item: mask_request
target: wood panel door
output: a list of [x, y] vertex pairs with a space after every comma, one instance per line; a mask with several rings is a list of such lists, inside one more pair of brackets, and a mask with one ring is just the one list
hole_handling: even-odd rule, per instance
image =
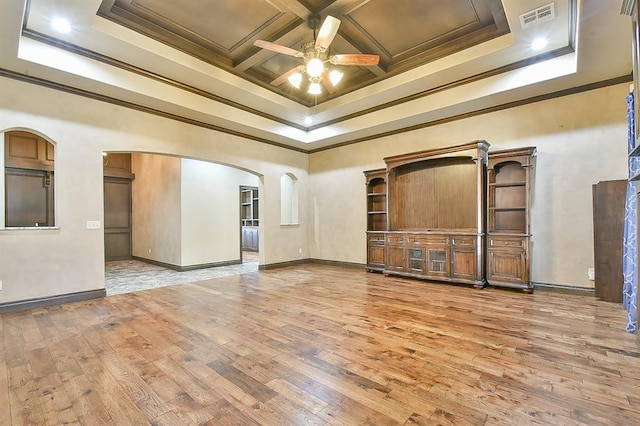
[[105, 261], [122, 260], [132, 259], [132, 221], [131, 217], [132, 213], [132, 180], [125, 178], [104, 177], [104, 231], [105, 253]]
[[595, 296], [601, 300], [618, 303], [622, 303], [623, 283], [623, 275], [622, 271], [623, 259], [622, 252], [624, 228], [625, 204], [627, 180], [616, 180], [614, 181], [603, 181], [593, 186], [594, 265], [595, 269]]

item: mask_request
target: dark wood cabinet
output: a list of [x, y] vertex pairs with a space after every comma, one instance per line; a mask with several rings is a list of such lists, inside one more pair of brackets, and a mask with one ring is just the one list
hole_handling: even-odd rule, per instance
[[385, 261], [385, 237], [384, 233], [370, 232], [367, 236], [367, 268], [371, 270], [381, 271], [384, 269]]
[[522, 148], [490, 152], [488, 156], [488, 191], [487, 216], [488, 220], [487, 269], [487, 281], [489, 285], [519, 288], [526, 292], [532, 292], [533, 288], [530, 277], [530, 186], [535, 147]]
[[365, 171], [367, 190], [367, 270], [424, 279], [456, 282], [482, 287], [487, 283], [491, 285], [520, 288], [527, 292], [531, 291], [529, 246], [530, 242], [530, 189], [535, 148], [529, 147], [489, 152], [489, 144], [484, 141], [475, 141], [471, 143], [384, 158], [387, 168]]
[[366, 185], [367, 209], [367, 270], [371, 272], [382, 272], [385, 267], [385, 235], [384, 233], [387, 229], [387, 198], [386, 169], [377, 169], [364, 172]]
[[485, 206], [484, 188], [488, 145], [485, 141], [476, 141], [467, 144], [384, 158], [387, 168], [365, 172], [367, 188], [367, 270], [372, 271], [381, 271], [389, 275], [401, 275], [416, 278], [457, 282], [482, 287], [484, 283], [484, 264], [482, 260], [484, 240]]
[[628, 180], [615, 180], [613, 181], [602, 181], [592, 186], [593, 204], [594, 259], [595, 275], [595, 294], [597, 298], [608, 302], [623, 303], [623, 259], [625, 208], [626, 195]]

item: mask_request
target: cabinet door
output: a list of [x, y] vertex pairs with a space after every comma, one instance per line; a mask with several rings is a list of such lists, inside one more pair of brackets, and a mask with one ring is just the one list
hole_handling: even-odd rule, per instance
[[525, 251], [517, 249], [509, 250], [501, 250], [489, 249], [488, 276], [488, 280], [491, 284], [492, 281], [528, 285], [528, 279], [526, 276], [526, 260]]
[[406, 257], [407, 261], [407, 271], [412, 273], [419, 274], [425, 274], [425, 248], [413, 248], [411, 247], [407, 249]]
[[427, 274], [432, 276], [441, 277], [445, 277], [449, 275], [449, 270], [448, 266], [449, 260], [448, 251], [447, 247], [433, 247], [427, 249], [427, 255], [426, 262]]
[[367, 266], [371, 268], [379, 269], [383, 269], [385, 265], [385, 252], [384, 245], [375, 245], [370, 243], [368, 247], [368, 251]]
[[471, 248], [463, 248], [453, 247], [451, 253], [452, 258], [451, 267], [451, 276], [456, 278], [472, 280], [477, 280], [477, 260], [476, 250]]
[[386, 260], [385, 269], [392, 271], [405, 272], [405, 265], [404, 248], [401, 246], [392, 245], [388, 245], [386, 251]]

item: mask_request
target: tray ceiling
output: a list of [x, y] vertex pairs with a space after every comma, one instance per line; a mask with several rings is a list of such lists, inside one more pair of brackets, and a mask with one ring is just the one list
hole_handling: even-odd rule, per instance
[[[156, 0], [104, 0], [97, 14], [226, 70], [307, 106], [334, 98], [453, 53], [461, 51], [510, 32], [501, 0], [451, 0], [445, 1], [403, 0], [298, 1], [236, 0], [221, 1], [195, 0], [184, 2]], [[331, 46], [331, 53], [362, 53], [380, 55], [380, 63], [374, 67], [344, 66], [338, 68], [346, 75], [334, 91], [325, 90], [316, 98], [287, 84], [276, 86], [270, 84], [275, 78], [302, 63], [302, 59], [259, 49], [253, 46], [255, 40], [261, 39], [299, 50], [303, 44], [314, 40], [314, 31], [308, 24], [308, 17], [318, 14], [323, 18], [330, 14], [341, 21], [339, 31]]]
[[[19, 79], [230, 134], [238, 144], [250, 139], [307, 153], [351, 143], [357, 143], [562, 94], [631, 80], [631, 17], [620, 13], [620, 2], [593, 0], [284, 0], [14, 0], [0, 2], [0, 76]], [[269, 82], [300, 63], [303, 59], [254, 47], [254, 40], [264, 40], [295, 50], [315, 37], [306, 20], [314, 14], [337, 17], [342, 23], [330, 47], [334, 54], [375, 54], [381, 57], [378, 66], [340, 66], [345, 75], [337, 90], [314, 98], [286, 83], [274, 88]], [[554, 4], [555, 18], [524, 28], [519, 20], [522, 15], [549, 4]], [[68, 19], [71, 31], [62, 34], [50, 25], [56, 16]], [[531, 49], [532, 40], [543, 35], [549, 43], [541, 50]]]

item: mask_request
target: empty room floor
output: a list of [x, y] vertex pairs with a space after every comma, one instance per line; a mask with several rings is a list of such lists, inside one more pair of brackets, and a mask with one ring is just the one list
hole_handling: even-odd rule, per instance
[[474, 288], [391, 277], [338, 266], [311, 264], [246, 273], [56, 306], [0, 315], [0, 424], [198, 425], [427, 425], [434, 424], [499, 425], [640, 425], [640, 337], [624, 331], [626, 316], [621, 306], [584, 296], [539, 291], [529, 295], [516, 291]]

